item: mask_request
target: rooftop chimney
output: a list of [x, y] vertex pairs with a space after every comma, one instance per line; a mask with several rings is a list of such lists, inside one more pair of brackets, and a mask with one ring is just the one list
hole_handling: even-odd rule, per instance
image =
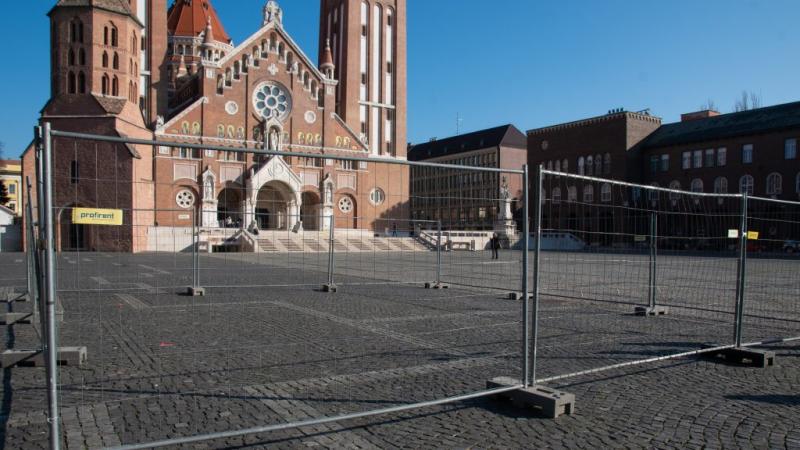
[[714, 117], [720, 115], [720, 112], [713, 110], [703, 110], [701, 111], [686, 113], [681, 115], [681, 122], [685, 122], [689, 121], [702, 119]]

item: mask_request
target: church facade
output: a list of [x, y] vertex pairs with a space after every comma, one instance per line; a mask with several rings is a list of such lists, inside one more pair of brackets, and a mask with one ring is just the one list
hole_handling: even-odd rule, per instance
[[[284, 29], [284, 12], [274, 0], [265, 3], [254, 32], [240, 44], [233, 43], [210, 0], [175, 0], [168, 9], [165, 0], [59, 0], [50, 13], [53, 51], [52, 97], [42, 112], [41, 122], [51, 122], [53, 129], [157, 140], [171, 145], [149, 146], [70, 141], [55, 139], [55, 205], [65, 212], [59, 214], [58, 245], [61, 250], [148, 250], [159, 228], [235, 229], [241, 233], [257, 233], [261, 230], [324, 231], [334, 222], [337, 229], [379, 230], [384, 219], [408, 217], [409, 168], [384, 162], [406, 159], [406, 107], [405, 0], [321, 0], [320, 53], [314, 63]], [[115, 230], [90, 230], [69, 223], [68, 209], [81, 206], [124, 209], [125, 227]], [[324, 155], [368, 157], [370, 162], [334, 161]], [[263, 149], [309, 154], [305, 157], [258, 154]], [[26, 151], [23, 164], [26, 174], [33, 174], [33, 152]]]

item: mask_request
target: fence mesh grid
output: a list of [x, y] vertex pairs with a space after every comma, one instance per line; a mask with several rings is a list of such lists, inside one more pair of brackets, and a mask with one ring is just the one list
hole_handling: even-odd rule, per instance
[[[540, 292], [537, 378], [554, 377], [732, 343], [736, 298], [737, 240], [729, 237], [728, 229], [737, 229], [741, 211], [739, 198], [672, 191], [546, 171], [542, 175], [542, 226], [539, 283]], [[646, 317], [635, 314], [637, 306]]]
[[[500, 376], [522, 377], [522, 305], [504, 299], [507, 292], [521, 290], [521, 254], [512, 235], [495, 261], [489, 248], [496, 214], [511, 200], [496, 176], [495, 189], [476, 190], [460, 198], [458, 217], [479, 217], [488, 227], [468, 234], [438, 211], [435, 216], [411, 216], [413, 201], [444, 205], [450, 200], [438, 193], [409, 196], [409, 168], [370, 160], [367, 167], [336, 161], [244, 154], [244, 174], [256, 180], [280, 159], [295, 170], [319, 169], [318, 186], [303, 185], [299, 192], [282, 182], [268, 181], [257, 189], [243, 178], [206, 186], [200, 156], [172, 148], [171, 161], [196, 166], [196, 178], [154, 185], [128, 169], [129, 145], [56, 136], [53, 141], [59, 318], [58, 339], [60, 346], [86, 346], [89, 358], [82, 367], [65, 366], [59, 369], [58, 397], [69, 446], [129, 444], [313, 419], [439, 399], [483, 391], [487, 380]], [[122, 210], [121, 226], [74, 224], [73, 215], [83, 207]], [[114, 432], [96, 442], [74, 421], [87, 411], [112, 423]], [[333, 161], [332, 173], [381, 190], [335, 188], [328, 194], [321, 168], [328, 167]], [[133, 199], [144, 191], [156, 194], [154, 208], [132, 207]], [[465, 181], [479, 172], [450, 168], [447, 173]], [[438, 277], [451, 288], [424, 290], [424, 283], [436, 283]], [[186, 296], [187, 287], [205, 288], [205, 297]], [[508, 174], [518, 178], [515, 203], [521, 205], [521, 174]], [[332, 281], [338, 292], [324, 293], [322, 286]], [[279, 439], [288, 435], [278, 433], [263, 439]], [[445, 169], [427, 167], [432, 176]], [[159, 152], [140, 145], [137, 150]]]

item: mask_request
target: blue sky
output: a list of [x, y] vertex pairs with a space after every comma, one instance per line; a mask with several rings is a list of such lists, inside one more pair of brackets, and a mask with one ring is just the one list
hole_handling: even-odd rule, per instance
[[[456, 133], [456, 116], [460, 115], [462, 132], [511, 122], [523, 130], [601, 114], [618, 107], [634, 110], [649, 109], [669, 122], [678, 120], [680, 113], [695, 110], [711, 98], [722, 112], [730, 112], [742, 90], [755, 91], [766, 105], [800, 100], [800, 30], [800, 0], [601, 0], [408, 0], [409, 22], [409, 139], [415, 143]], [[7, 43], [7, 58], [0, 85], [0, 140], [6, 144], [5, 157], [16, 157], [30, 140], [34, 123], [49, 94], [48, 10], [55, 0], [32, 0], [23, 7], [5, 5], [0, 16], [0, 40]], [[316, 60], [319, 5], [316, 0], [282, 0], [286, 28], [312, 59]], [[238, 44], [258, 28], [264, 0], [213, 0], [230, 35]]]

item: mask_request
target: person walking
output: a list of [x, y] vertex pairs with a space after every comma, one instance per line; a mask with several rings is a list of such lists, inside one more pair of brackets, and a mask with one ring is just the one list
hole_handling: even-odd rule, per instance
[[499, 260], [499, 253], [500, 241], [499, 237], [497, 233], [493, 233], [492, 237], [490, 241], [490, 244], [492, 252], [492, 259], [495, 260]]

